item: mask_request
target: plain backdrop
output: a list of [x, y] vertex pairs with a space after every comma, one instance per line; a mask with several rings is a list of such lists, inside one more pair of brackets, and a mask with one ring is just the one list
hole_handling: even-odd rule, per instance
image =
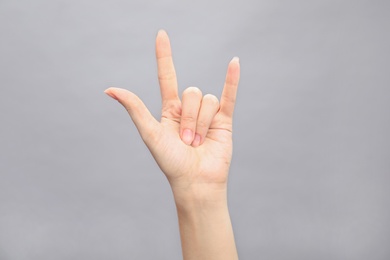
[[204, 92], [220, 96], [228, 63], [233, 56], [239, 56], [242, 70], [234, 122], [234, 154], [229, 180], [229, 205], [240, 259], [305, 260], [381, 260], [390, 259], [390, 201], [389, 197], [390, 165], [390, 50], [390, 2], [383, 0], [357, 1], [337, 0], [292, 1], [282, 0], [217, 0], [213, 1], [145, 0], [76, 1], [54, 0], [0, 0], [0, 260], [68, 260], [181, 259], [180, 241], [175, 207], [168, 183], [144, 145], [126, 111], [102, 92], [109, 86], [127, 88], [140, 96], [155, 116], [159, 117], [161, 104], [155, 64], [155, 36], [162, 27], [170, 34], [181, 93], [188, 86], [198, 86]]

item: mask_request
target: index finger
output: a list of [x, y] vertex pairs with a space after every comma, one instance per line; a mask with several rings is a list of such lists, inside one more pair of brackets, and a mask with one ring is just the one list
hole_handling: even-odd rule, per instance
[[176, 74], [173, 62], [171, 48], [169, 38], [167, 34], [164, 30], [160, 30], [157, 35], [156, 40], [156, 53], [158, 72], [158, 76], [161, 93], [163, 105], [168, 101], [173, 100], [179, 100], [178, 93], [178, 86], [177, 81]]
[[220, 112], [229, 118], [233, 117], [234, 108], [236, 99], [237, 91], [240, 75], [240, 68], [239, 59], [238, 57], [234, 57], [229, 64], [228, 67], [225, 83], [222, 94], [220, 102]]

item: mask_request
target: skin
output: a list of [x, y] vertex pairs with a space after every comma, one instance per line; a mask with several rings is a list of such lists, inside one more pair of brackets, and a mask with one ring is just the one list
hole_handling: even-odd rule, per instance
[[178, 92], [178, 87], [169, 38], [165, 31], [160, 30], [156, 38], [156, 54], [160, 89], [162, 100], [161, 120], [157, 121], [151, 114], [140, 98], [130, 91], [119, 88], [108, 88], [105, 93], [115, 99], [125, 107], [144, 141], [159, 166], [169, 181], [175, 200], [178, 216], [184, 260], [201, 259], [225, 260], [238, 259], [231, 222], [227, 205], [227, 198], [226, 194], [229, 168], [232, 156], [232, 128], [233, 114], [240, 72], [239, 58], [233, 58], [228, 67], [224, 86], [220, 100], [211, 94], [204, 95], [198, 88], [190, 87], [185, 90], [180, 100]]

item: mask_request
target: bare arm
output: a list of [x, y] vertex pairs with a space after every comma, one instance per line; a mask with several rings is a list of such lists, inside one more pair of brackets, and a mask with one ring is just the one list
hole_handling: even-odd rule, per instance
[[160, 88], [162, 100], [162, 115], [160, 123], [153, 117], [143, 103], [136, 95], [129, 91], [117, 88], [110, 88], [105, 91], [108, 95], [117, 100], [125, 107], [136, 126], [142, 138], [171, 185], [177, 209], [184, 260], [200, 259], [205, 260], [222, 260], [238, 259], [227, 203], [227, 182], [232, 153], [232, 119], [240, 71], [238, 58], [234, 58], [229, 64], [224, 88], [220, 100], [212, 95], [203, 95], [198, 88], [190, 87], [184, 91], [181, 99], [179, 99], [176, 75], [173, 63], [169, 38], [165, 31], [159, 31], [156, 40], [156, 53]]

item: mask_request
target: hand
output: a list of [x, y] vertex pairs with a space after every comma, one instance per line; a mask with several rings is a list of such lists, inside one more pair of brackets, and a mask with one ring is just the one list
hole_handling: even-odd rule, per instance
[[156, 51], [159, 81], [162, 99], [162, 114], [160, 123], [154, 118], [141, 100], [132, 92], [118, 88], [108, 88], [105, 93], [117, 100], [123, 105], [130, 115], [140, 134], [159, 166], [166, 176], [174, 192], [189, 191], [202, 196], [211, 191], [226, 189], [227, 178], [232, 155], [232, 120], [240, 71], [238, 58], [233, 58], [229, 64], [225, 83], [220, 101], [213, 95], [203, 95], [199, 89], [194, 87], [187, 88], [183, 93], [181, 101], [178, 95], [178, 88], [176, 75], [173, 63], [169, 38], [165, 31], [159, 31], [156, 40]]
[[234, 58], [229, 64], [225, 83], [220, 102], [215, 96], [209, 95], [203, 96], [199, 89], [192, 87], [186, 89], [179, 100], [176, 75], [172, 59], [170, 44], [168, 36], [163, 30], [157, 34], [156, 49], [159, 81], [162, 99], [162, 114], [160, 123], [154, 118], [141, 100], [133, 93], [123, 89], [115, 88], [110, 88], [105, 91], [108, 95], [119, 101], [126, 109], [134, 122], [142, 138], [171, 185], [175, 200], [178, 216], [183, 255], [183, 259], [187, 260], [198, 259], [229, 260], [238, 259], [231, 222], [228, 210], [226, 192], [228, 173], [232, 155], [232, 119], [240, 71], [238, 58]]

